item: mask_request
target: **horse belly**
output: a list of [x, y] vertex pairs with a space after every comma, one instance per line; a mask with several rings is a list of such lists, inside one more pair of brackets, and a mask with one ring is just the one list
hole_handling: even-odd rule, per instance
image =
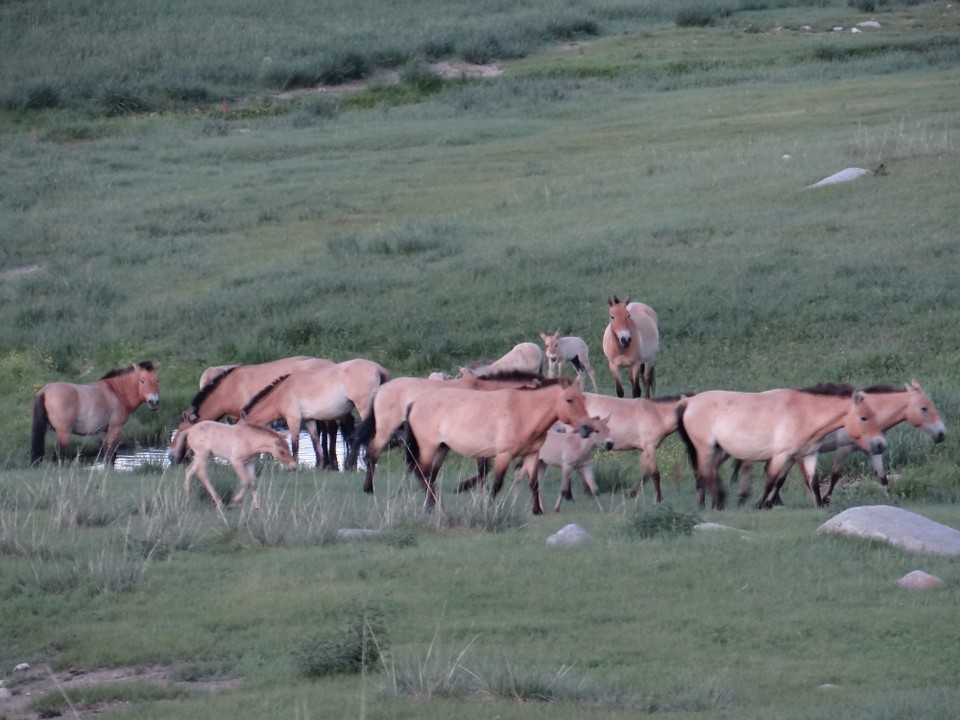
[[300, 399], [302, 417], [324, 420], [340, 418], [352, 411], [354, 406], [343, 387], [338, 385], [320, 396]]

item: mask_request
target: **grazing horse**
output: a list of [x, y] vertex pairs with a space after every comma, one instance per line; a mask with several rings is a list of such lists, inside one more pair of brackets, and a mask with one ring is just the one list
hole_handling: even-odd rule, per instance
[[85, 436], [99, 434], [103, 436], [100, 454], [104, 461], [113, 466], [120, 437], [121, 428], [135, 409], [145, 402], [152, 411], [159, 406], [159, 381], [157, 375], [159, 363], [143, 361], [126, 367], [112, 370], [96, 381], [88, 384], [75, 384], [64, 382], [54, 382], [46, 385], [34, 396], [31, 461], [35, 465], [44, 458], [46, 434], [51, 426], [57, 437], [57, 458], [61, 461], [65, 459], [70, 434]]
[[[365, 448], [366, 475], [363, 488], [365, 493], [373, 493], [375, 468], [378, 458], [391, 444], [406, 422], [409, 409], [413, 401], [422, 394], [439, 389], [461, 389], [492, 390], [508, 388], [539, 387], [545, 379], [540, 374], [508, 373], [480, 379], [467, 372], [463, 376], [444, 380], [414, 377], [400, 377], [379, 388], [373, 400], [372, 410], [355, 429], [348, 442], [348, 453], [345, 464], [355, 467], [360, 448]], [[486, 462], [478, 459], [478, 476], [474, 480], [485, 477]]]
[[655, 358], [659, 348], [659, 334], [656, 314], [652, 308], [642, 303], [631, 302], [629, 297], [622, 302], [615, 296], [608, 298], [609, 312], [609, 322], [603, 334], [602, 347], [608, 361], [609, 370], [615, 382], [617, 397], [624, 397], [624, 392], [619, 373], [620, 367], [628, 367], [633, 397], [641, 397], [640, 384], [642, 378], [644, 395], [649, 399], [655, 389]]
[[819, 448], [819, 439], [841, 427], [852, 441], [872, 455], [880, 455], [886, 448], [886, 442], [871, 397], [846, 385], [822, 384], [805, 389], [778, 389], [757, 393], [713, 390], [700, 393], [681, 402], [677, 410], [680, 434], [686, 445], [697, 481], [699, 506], [703, 507], [705, 491], [710, 490], [714, 508], [722, 509], [726, 495], [718, 471], [720, 465], [728, 456], [751, 462], [766, 461], [767, 485], [758, 507], [770, 507], [776, 488], [780, 486], [793, 465], [797, 463], [817, 508], [823, 505], [819, 487], [813, 480]]
[[185, 473], [184, 488], [188, 492], [191, 478], [196, 474], [222, 514], [222, 501], [210, 482], [206, 470], [208, 459], [214, 456], [228, 461], [240, 480], [240, 488], [227, 507], [231, 509], [240, 503], [248, 487], [251, 488], [254, 508], [260, 508], [254, 465], [254, 461], [261, 453], [270, 453], [285, 469], [293, 469], [297, 465], [290, 448], [282, 435], [264, 426], [249, 423], [243, 415], [235, 425], [211, 421], [200, 421], [176, 433], [168, 453], [171, 464], [180, 464], [189, 450], [194, 452], [194, 458]]
[[[568, 426], [558, 423], [548, 433], [539, 453], [538, 473], [541, 481], [548, 466], [561, 468], [561, 479], [560, 492], [554, 507], [554, 512], [559, 512], [563, 498], [573, 502], [571, 483], [573, 472], [579, 473], [585, 488], [595, 500], [601, 513], [604, 509], [598, 495], [598, 488], [594, 480], [592, 462], [594, 449], [601, 446], [607, 450], [613, 449], [613, 439], [608, 424], [609, 418], [593, 417], [593, 429], [585, 438]], [[515, 487], [524, 474], [522, 465], [515, 474], [514, 479]]]
[[284, 420], [290, 432], [294, 455], [298, 453], [298, 435], [302, 422], [309, 420], [325, 421], [341, 419], [356, 409], [362, 421], [367, 415], [379, 387], [390, 380], [390, 373], [376, 362], [364, 359], [354, 359], [330, 366], [296, 371], [280, 377], [252, 398], [243, 409], [250, 422], [266, 425], [279, 419]]
[[408, 463], [424, 486], [427, 506], [436, 504], [435, 480], [449, 450], [465, 457], [480, 458], [493, 457], [495, 477], [492, 490], [494, 496], [499, 492], [512, 459], [522, 458], [523, 471], [529, 479], [533, 514], [542, 514], [543, 510], [539, 489], [539, 452], [550, 428], [558, 421], [572, 426], [585, 437], [592, 431], [593, 422], [586, 410], [582, 390], [568, 378], [546, 379], [541, 387], [532, 389], [507, 389], [488, 391], [457, 389], [438, 390], [422, 394], [412, 402], [407, 415], [409, 432]]
[[635, 498], [646, 480], [652, 479], [654, 485], [656, 502], [662, 502], [661, 475], [657, 465], [655, 451], [662, 444], [663, 440], [678, 429], [677, 408], [689, 395], [676, 396], [652, 399], [634, 398], [616, 398], [605, 395], [585, 393], [587, 409], [591, 415], [609, 416], [608, 423], [613, 441], [613, 451], [626, 451], [639, 450], [641, 475], [628, 495]]
[[[192, 401], [192, 412], [188, 413], [180, 425], [181, 430], [198, 421], [237, 418], [245, 405], [260, 391], [279, 377], [297, 370], [334, 366], [330, 360], [305, 356], [294, 356], [264, 363], [248, 365], [227, 365], [208, 368], [201, 376], [200, 389]], [[327, 445], [322, 444], [317, 424], [311, 421], [305, 424], [315, 450], [317, 466], [336, 467], [335, 446], [334, 442], [336, 427], [325, 426]]]
[[[513, 347], [509, 352], [495, 361], [481, 360], [469, 364], [466, 369], [477, 378], [481, 378], [513, 372], [520, 373], [531, 373], [543, 374], [543, 352], [537, 344], [529, 342], [522, 342]], [[461, 367], [461, 373], [465, 370]]]
[[539, 333], [544, 344], [547, 363], [547, 377], [562, 376], [563, 364], [570, 361], [578, 374], [586, 372], [591, 382], [593, 392], [597, 392], [597, 386], [595, 374], [589, 362], [587, 344], [582, 338], [574, 336], [560, 336], [560, 329], [551, 334]]
[[[906, 422], [929, 436], [936, 444], [945, 440], [946, 428], [935, 406], [915, 379], [901, 388], [884, 385], [877, 385], [866, 388], [862, 391], [869, 396], [879, 423], [884, 433], [902, 422]], [[835, 451], [829, 486], [822, 498], [824, 504], [828, 503], [842, 472], [845, 459], [859, 448], [841, 428], [819, 439], [818, 448], [819, 453]], [[742, 478], [739, 502], [744, 502], [749, 494], [749, 481], [750, 463], [738, 460], [734, 472], [734, 478], [738, 475]], [[881, 462], [874, 462], [872, 466], [880, 484], [885, 487], [889, 482]], [[772, 501], [776, 505], [779, 499], [778, 494]]]

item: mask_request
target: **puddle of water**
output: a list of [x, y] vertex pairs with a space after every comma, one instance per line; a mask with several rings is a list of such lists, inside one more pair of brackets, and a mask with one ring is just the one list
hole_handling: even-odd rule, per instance
[[[117, 454], [114, 469], [122, 471], [133, 471], [145, 466], [166, 468], [170, 466], [166, 449], [149, 448], [130, 454]], [[301, 467], [316, 468], [316, 458], [310, 438], [307, 433], [303, 432], [299, 436], [298, 463]], [[346, 445], [338, 434], [336, 446], [338, 460], [341, 464], [346, 454]], [[362, 454], [359, 463], [360, 469], [365, 469]], [[105, 463], [99, 462], [94, 467], [103, 468]], [[227, 465], [225, 461], [215, 458], [216, 462]], [[342, 466], [339, 471], [343, 472]]]

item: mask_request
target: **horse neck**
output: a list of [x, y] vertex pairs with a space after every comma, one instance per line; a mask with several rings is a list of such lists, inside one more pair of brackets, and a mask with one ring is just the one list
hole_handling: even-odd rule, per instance
[[143, 401], [139, 396], [137, 389], [139, 385], [139, 380], [136, 373], [130, 372], [97, 381], [107, 387], [117, 398], [128, 415], [134, 411]]
[[911, 399], [909, 393], [905, 391], [894, 391], [890, 392], [870, 393], [866, 395], [876, 415], [878, 423], [885, 432], [896, 425], [906, 420], [908, 407]]
[[820, 436], [843, 427], [846, 416], [850, 412], [852, 400], [850, 396], [811, 395], [811, 407], [807, 416], [813, 418], [815, 427], [815, 433]]
[[233, 393], [225, 392], [225, 388], [229, 391], [233, 383], [229, 382], [232, 377], [228, 377], [210, 394], [205, 397], [199, 406], [195, 410], [198, 420], [219, 420], [226, 415], [238, 415], [243, 406], [235, 401], [228, 401], [227, 397]]
[[681, 401], [679, 399], [674, 401], [663, 401], [659, 402], [645, 399], [635, 399], [634, 402], [642, 402], [647, 411], [648, 417], [652, 416], [656, 420], [653, 422], [647, 421], [647, 425], [656, 425], [660, 432], [661, 439], [678, 430], [677, 407]]

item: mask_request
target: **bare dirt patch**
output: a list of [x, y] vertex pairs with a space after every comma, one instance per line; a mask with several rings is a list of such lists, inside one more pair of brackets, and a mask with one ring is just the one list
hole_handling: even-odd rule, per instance
[[99, 715], [105, 708], [101, 706], [93, 707], [77, 706], [71, 695], [73, 690], [86, 687], [115, 685], [134, 682], [179, 687], [191, 692], [215, 693], [239, 687], [243, 680], [239, 678], [218, 678], [195, 682], [172, 681], [169, 668], [159, 665], [89, 670], [74, 668], [57, 672], [46, 664], [38, 664], [8, 676], [5, 682], [5, 688], [9, 694], [0, 692], [0, 716], [9, 720], [37, 720], [41, 716], [29, 707], [35, 700], [51, 693], [68, 698], [73, 709], [64, 713], [64, 717], [89, 718]]

